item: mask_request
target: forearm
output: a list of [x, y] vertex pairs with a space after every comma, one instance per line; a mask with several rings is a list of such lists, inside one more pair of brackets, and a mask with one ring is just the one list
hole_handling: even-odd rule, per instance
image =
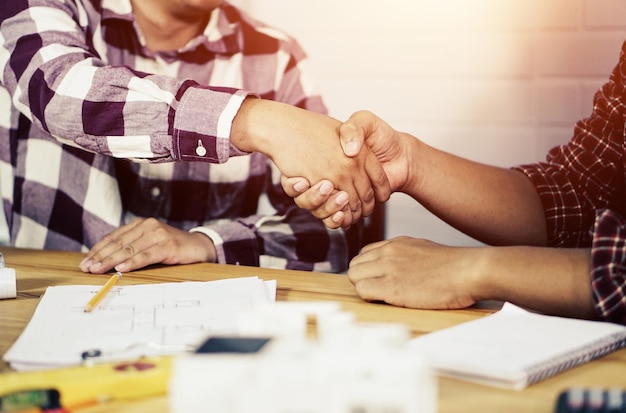
[[497, 248], [479, 248], [468, 273], [471, 279], [472, 295], [475, 300], [493, 300], [506, 301], [544, 313], [579, 318], [594, 319], [598, 317], [594, 307], [590, 274], [591, 256], [589, 249], [562, 249], [527, 247], [499, 247]]
[[255, 215], [235, 220], [220, 220], [206, 226], [194, 228], [192, 232], [200, 232], [209, 237], [214, 244], [218, 263], [265, 267], [297, 269], [301, 270], [339, 273], [347, 270], [348, 260], [348, 248], [345, 232], [341, 230], [330, 230], [308, 212], [295, 207], [284, 215], [269, 216]]
[[[302, 176], [303, 171], [310, 172], [312, 176], [305, 176], [314, 183], [328, 177], [312, 172], [320, 170], [330, 171], [336, 167], [335, 161], [350, 165], [356, 162], [343, 156], [338, 138], [338, 130], [340, 122], [326, 115], [302, 109], [285, 103], [255, 98], [247, 98], [243, 102], [233, 121], [230, 136], [231, 143], [242, 151], [263, 153], [273, 160], [285, 176]], [[318, 165], [322, 167], [315, 168], [311, 165]], [[350, 175], [347, 171], [344, 175]]]
[[299, 109], [291, 110], [291, 106], [280, 102], [268, 101], [263, 99], [247, 98], [243, 102], [232, 122], [232, 126], [230, 135], [231, 143], [236, 147], [245, 152], [260, 152], [270, 156], [269, 152], [273, 150], [272, 143], [272, 130], [275, 123], [281, 123], [280, 119], [286, 115], [287, 111], [291, 113], [297, 112]]
[[413, 170], [409, 175], [414, 179], [407, 183], [405, 191], [437, 216], [463, 232], [485, 243], [495, 245], [546, 245], [546, 228], [543, 208], [539, 197], [532, 183], [522, 174], [516, 171], [480, 164], [433, 148], [416, 139], [412, 140], [409, 161]]

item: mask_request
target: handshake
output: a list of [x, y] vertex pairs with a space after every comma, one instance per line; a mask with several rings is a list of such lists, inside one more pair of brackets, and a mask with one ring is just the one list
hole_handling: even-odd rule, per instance
[[[344, 123], [332, 127], [337, 142], [322, 142], [318, 140], [312, 153], [304, 153], [296, 157], [285, 153], [272, 158], [282, 172], [281, 183], [285, 192], [294, 199], [298, 207], [311, 211], [314, 216], [322, 220], [328, 228], [348, 227], [364, 216], [371, 216], [376, 201], [383, 202], [388, 200], [392, 192], [405, 190], [409, 176], [408, 152], [404, 152], [404, 143], [402, 139], [409, 135], [399, 133], [371, 112], [360, 111], [355, 113]], [[291, 165], [295, 163], [305, 174], [289, 173]]]

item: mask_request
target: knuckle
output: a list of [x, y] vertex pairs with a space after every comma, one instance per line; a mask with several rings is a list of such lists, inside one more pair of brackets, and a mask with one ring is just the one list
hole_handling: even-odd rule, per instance
[[355, 204], [350, 206], [350, 210], [353, 212], [351, 213], [355, 213], [360, 211], [362, 207], [362, 204], [360, 200], [358, 200], [358, 201], [354, 203]]
[[141, 225], [147, 220], [144, 218], [138, 217], [134, 219], [128, 226], [132, 227], [136, 227]]
[[110, 240], [110, 243], [119, 249], [124, 249], [125, 246], [123, 241], [122, 239], [118, 237], [119, 238], [114, 238]]
[[134, 247], [132, 244], [128, 244], [123, 246], [122, 245], [121, 249], [127, 256], [132, 257], [136, 254], [136, 252]]
[[149, 217], [149, 218], [144, 219], [143, 224], [145, 226], [152, 228], [159, 226], [160, 222], [160, 221], [153, 217]]
[[153, 260], [153, 254], [148, 250], [144, 250], [146, 251], [143, 251], [139, 254], [140, 260], [142, 264], [155, 262]]
[[102, 254], [98, 253], [94, 253], [90, 258], [92, 262], [101, 262], [103, 259], [104, 258]]

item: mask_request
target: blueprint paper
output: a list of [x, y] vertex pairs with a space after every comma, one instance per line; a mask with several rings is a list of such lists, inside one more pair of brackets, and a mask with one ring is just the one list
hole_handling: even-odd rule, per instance
[[182, 282], [120, 286], [114, 287], [93, 311], [88, 313], [84, 311], [85, 305], [101, 286], [76, 285], [48, 287], [29, 323], [18, 339], [2, 358], [17, 370], [77, 365], [81, 364], [83, 352], [97, 350], [101, 352], [103, 357], [126, 358], [177, 354], [192, 350], [210, 335], [231, 335], [237, 333], [237, 316], [243, 312], [248, 312], [256, 306], [275, 301], [276, 281], [263, 281], [256, 276], [205, 282]]

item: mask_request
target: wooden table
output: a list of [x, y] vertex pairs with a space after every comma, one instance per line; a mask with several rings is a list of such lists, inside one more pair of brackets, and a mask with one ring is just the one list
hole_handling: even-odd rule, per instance
[[[451, 311], [436, 311], [405, 309], [377, 303], [366, 303], [356, 296], [353, 287], [346, 277], [341, 275], [214, 264], [195, 264], [176, 266], [157, 266], [126, 274], [118, 284], [122, 285], [190, 280], [202, 281], [249, 276], [258, 276], [264, 280], [277, 280], [277, 299], [283, 301], [338, 301], [344, 310], [353, 312], [360, 322], [401, 322], [408, 326], [414, 336], [420, 335], [484, 316], [498, 308], [490, 303], [474, 308]], [[448, 378], [439, 378], [439, 412], [488, 412], [552, 412], [558, 393], [563, 389], [574, 386], [606, 387], [613, 386], [626, 387], [626, 349], [622, 349], [600, 359], [569, 370], [520, 391], [499, 389]], [[30, 250], [0, 247], [8, 267], [16, 268], [18, 299], [0, 300], [0, 354], [4, 354], [24, 329], [46, 287], [53, 285], [86, 284], [102, 285], [106, 279], [102, 276], [84, 274], [77, 267], [84, 254], [70, 252]], [[138, 411], [167, 412], [167, 398], [163, 397], [135, 402], [113, 402], [79, 410], [86, 413]], [[10, 367], [3, 362], [0, 366], [0, 372], [10, 371]]]

